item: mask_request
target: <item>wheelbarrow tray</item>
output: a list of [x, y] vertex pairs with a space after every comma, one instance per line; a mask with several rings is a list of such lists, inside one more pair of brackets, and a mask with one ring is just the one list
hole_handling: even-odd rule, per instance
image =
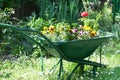
[[71, 60], [78, 60], [76, 61], [81, 60], [91, 55], [104, 41], [109, 38], [113, 36], [106, 36], [104, 37], [96, 38], [85, 40], [74, 40], [70, 41], [58, 42], [53, 42], [53, 44], [55, 48], [54, 48], [51, 46], [45, 46], [45, 49], [52, 55], [56, 57], [61, 57], [67, 60], [73, 59]]

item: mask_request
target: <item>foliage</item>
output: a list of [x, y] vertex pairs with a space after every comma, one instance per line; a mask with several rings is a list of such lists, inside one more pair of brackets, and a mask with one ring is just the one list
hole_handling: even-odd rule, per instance
[[[117, 15], [115, 20], [116, 24], [112, 25], [112, 21], [111, 6], [105, 5], [102, 11], [95, 11], [86, 7], [89, 13], [89, 15], [93, 15], [87, 18], [86, 14], [84, 18], [79, 18], [80, 22], [76, 21], [78, 20], [80, 11], [83, 7], [81, 0], [75, 0], [77, 1], [71, 0], [35, 0], [37, 4], [39, 7], [40, 12], [40, 16], [38, 19], [34, 14], [28, 18], [28, 22], [21, 21], [17, 23], [14, 23], [14, 19], [10, 16], [14, 13], [14, 9], [8, 8], [4, 10], [0, 10], [0, 22], [2, 23], [6, 23], [18, 25], [20, 27], [24, 28], [28, 28], [28, 27], [39, 31], [43, 30], [43, 33], [47, 34], [48, 37], [50, 36], [52, 40], [53, 41], [60, 40], [64, 40], [83, 39], [97, 37], [98, 35], [97, 31], [98, 27], [104, 30], [111, 31], [115, 33], [118, 39], [120, 38], [120, 18], [119, 14]], [[7, 80], [21, 79], [24, 80], [28, 79], [29, 80], [37, 79], [44, 80], [48, 79], [49, 80], [56, 80], [58, 70], [57, 68], [56, 72], [52, 73], [47, 70], [55, 63], [56, 63], [57, 59], [51, 59], [53, 58], [47, 59], [45, 58], [46, 69], [45, 74], [40, 74], [39, 68], [40, 68], [39, 58], [24, 57], [22, 56], [19, 58], [13, 58], [16, 60], [5, 60], [4, 62], [4, 57], [1, 58], [1, 55], [0, 58], [0, 80], [6, 79]], [[0, 26], [0, 54], [9, 53], [18, 55], [21, 54], [29, 54], [33, 53], [33, 56], [35, 56], [41, 53], [40, 48], [28, 39], [24, 38], [24, 36], [20, 36], [22, 35], [13, 29], [7, 28], [1, 28]], [[103, 55], [102, 55], [104, 63], [108, 65], [106, 69], [98, 69], [97, 75], [98, 76], [93, 79], [98, 80], [102, 79], [105, 80], [113, 79], [114, 80], [119, 79], [120, 71], [119, 73], [120, 68], [119, 63], [119, 59], [120, 55], [118, 54], [120, 51], [119, 40], [117, 44], [115, 44], [111, 43], [105, 46], [103, 46], [103, 53], [108, 53]], [[78, 70], [73, 76], [73, 80], [83, 79], [81, 80], [87, 80], [91, 79], [89, 74], [88, 73], [91, 68], [87, 67], [86, 68], [87, 72], [82, 76], [77, 74], [80, 72]], [[67, 74], [69, 74], [75, 64], [70, 64], [72, 63], [65, 62], [65, 71], [66, 69], [64, 76], [66, 77]], [[17, 2], [15, 3], [21, 4], [22, 0], [17, 0], [19, 1], [12, 0], [8, 0], [14, 4], [14, 1]], [[36, 37], [39, 36], [33, 33], [28, 34], [37, 40]], [[86, 32], [87, 30], [88, 35], [82, 33], [85, 31]], [[92, 56], [95, 61], [97, 60], [94, 55]], [[0, 8], [2, 4], [3, 5], [4, 4], [0, 3]], [[72, 22], [77, 22], [80, 24], [74, 23]], [[54, 33], [55, 31], [55, 35], [51, 34], [52, 33]], [[100, 0], [93, 0], [95, 1], [99, 1]], [[9, 5], [11, 6], [15, 6], [16, 5]], [[0, 1], [4, 1], [6, 0], [2, 0]], [[79, 34], [79, 33], [83, 35], [79, 35]], [[112, 48], [109, 47], [112, 46]], [[82, 31], [81, 33], [79, 32]]]
[[36, 16], [37, 15], [33, 14], [27, 18], [28, 22], [27, 20], [26, 26], [32, 29], [39, 30], [41, 30], [43, 26], [47, 26], [52, 24], [55, 23], [55, 20], [53, 19], [46, 20], [41, 17], [36, 18]]
[[112, 15], [111, 7], [110, 7], [106, 4], [103, 8], [99, 14], [98, 12], [98, 20], [100, 25], [103, 30], [111, 31], [110, 25], [111, 26], [113, 24], [113, 20]]
[[113, 5], [112, 9], [113, 17], [113, 22], [114, 24], [116, 20], [114, 19], [116, 19], [116, 15], [119, 14], [120, 14], [120, 8], [119, 10], [120, 5], [120, 1], [118, 0], [114, 0], [112, 1]]
[[81, 24], [75, 23], [72, 24], [74, 25], [71, 25], [68, 23], [61, 22], [47, 26], [44, 26], [41, 32], [47, 36], [50, 40], [55, 41], [66, 41], [78, 39], [88, 39], [93, 38], [97, 36], [99, 36], [98, 33], [98, 29], [99, 25], [96, 19], [91, 19], [88, 17], [88, 13], [86, 12], [82, 12], [81, 14], [82, 18], [79, 19], [80, 23]]
[[41, 17], [48, 20], [52, 18], [54, 18], [59, 21], [66, 21], [72, 23], [72, 22], [76, 22], [78, 17], [80, 16], [78, 16], [80, 11], [81, 9], [82, 11], [82, 1], [80, 0], [75, 0], [77, 1], [71, 0], [52, 0], [54, 1], [48, 0], [50, 1], [46, 0], [42, 0], [38, 2], [39, 7], [40, 11], [40, 17]]
[[[52, 36], [48, 35], [54, 40], [54, 41], [59, 39], [60, 40], [65, 40], [82, 39], [90, 38], [92, 37], [91, 34], [96, 37], [98, 34], [97, 29], [100, 28], [104, 30], [111, 31], [112, 19], [111, 8], [112, 7], [107, 4], [105, 4], [105, 5], [101, 11], [99, 9], [98, 11], [94, 10], [91, 8], [89, 8], [89, 5], [85, 6], [86, 3], [89, 4], [91, 4], [91, 2], [95, 3], [98, 1], [99, 3], [99, 0], [83, 0], [83, 2], [83, 4], [81, 0], [75, 0], [77, 1], [71, 0], [48, 0], [39, 0], [35, 1], [31, 0], [29, 0], [34, 2], [32, 3], [37, 3], [37, 6], [39, 6], [39, 10], [40, 12], [39, 17], [35, 14], [33, 12], [32, 16], [28, 16], [28, 22], [22, 21], [23, 20], [18, 20], [18, 22], [16, 22], [17, 19], [14, 20], [12, 16], [11, 18], [12, 13], [14, 13], [14, 9], [12, 9], [6, 8], [3, 12], [1, 9], [0, 14], [0, 22], [12, 24], [14, 24], [20, 27], [25, 28], [31, 28], [39, 31], [44, 30], [43, 27], [47, 27], [47, 29], [49, 29], [50, 26], [54, 26], [55, 28], [55, 32], [57, 32], [57, 34], [53, 35], [57, 37], [58, 38], [52, 38]], [[3, 51], [0, 53], [8, 53], [5, 51], [9, 50], [7, 51], [14, 54], [21, 53], [30, 53], [34, 52], [34, 48], [38, 48], [32, 46], [36, 46], [28, 40], [23, 37], [24, 36], [19, 35], [16, 31], [9, 29], [2, 29], [4, 28], [0, 29], [1, 41], [0, 41], [2, 45], [1, 51]], [[28, 0], [23, 1], [19, 0], [20, 1], [9, 0], [11, 1], [6, 0], [9, 4], [18, 3], [14, 5], [12, 5], [9, 7], [14, 7], [15, 5], [19, 5], [24, 3]], [[80, 12], [84, 10], [85, 7], [85, 10], [88, 11], [90, 16], [87, 18], [81, 18], [80, 16]], [[92, 31], [84, 31], [89, 34], [87, 36], [85, 35], [79, 35], [79, 33], [82, 34], [84, 32], [83, 28], [88, 28], [94, 30]], [[63, 28], [63, 31], [60, 32], [60, 31], [56, 29]], [[30, 36], [34, 36], [37, 34], [32, 34], [31, 32]], [[74, 33], [74, 31], [77, 31], [78, 29], [78, 32]], [[97, 4], [98, 8], [99, 7], [98, 5], [100, 4]], [[79, 26], [82, 25], [82, 28]], [[86, 1], [86, 2], [85, 4], [84, 1]], [[119, 18], [115, 18], [118, 19], [119, 21]], [[46, 31], [48, 32], [50, 30]], [[59, 37], [56, 36], [60, 35], [59, 36]], [[37, 52], [36, 50], [35, 53]], [[84, 7], [82, 6], [84, 5]], [[2, 19], [1, 17], [2, 15]], [[79, 18], [79, 22], [78, 20]], [[85, 27], [86, 26], [88, 27]], [[80, 32], [81, 30], [81, 33]]]
[[0, 9], [3, 5], [4, 0], [0, 0]]
[[23, 0], [25, 1], [21, 0], [0, 0], [0, 7], [3, 11], [5, 8], [13, 8], [15, 10], [15, 14], [13, 15], [11, 15], [20, 19], [24, 19], [25, 17], [30, 16], [34, 11], [37, 15], [39, 13], [37, 4], [38, 0]]
[[[9, 29], [5, 29], [0, 27], [0, 34], [1, 32], [0, 37], [0, 43], [3, 45], [0, 46], [1, 50], [0, 49], [1, 53], [3, 51], [7, 51], [9, 49], [5, 50], [7, 44], [9, 44], [8, 41], [10, 38], [10, 33], [7, 33], [8, 30], [11, 30]], [[0, 8], [0, 22], [3, 23], [11, 23], [10, 18], [10, 16], [13, 10], [11, 9], [6, 8], [3, 12]], [[9, 36], [4, 36], [7, 35]]]
[[[7, 7], [12, 8], [14, 8], [16, 12], [15, 15], [17, 17], [22, 17], [26, 15], [28, 16], [33, 12], [37, 12], [35, 13], [40, 14], [38, 16], [48, 20], [52, 18], [56, 18], [57, 20], [61, 21], [65, 20], [63, 21], [73, 22], [77, 20], [75, 19], [79, 17], [78, 15], [80, 11], [81, 10], [83, 5], [82, 6], [82, 1], [80, 0], [75, 0], [77, 1], [71, 0], [23, 0], [25, 1], [21, 0], [2, 0], [0, 5], [3, 9]], [[28, 9], [31, 8], [30, 10]], [[30, 1], [30, 5], [29, 3]], [[29, 14], [26, 14], [27, 13]]]
[[[14, 30], [10, 28], [6, 28], [0, 27], [0, 34], [1, 32], [0, 37], [0, 45], [1, 43], [0, 48], [0, 54], [16, 54], [14, 55], [23, 54], [28, 54], [32, 53], [33, 47], [32, 49], [32, 44], [29, 42], [23, 37]], [[3, 12], [1, 9], [0, 14], [0, 23], [4, 23], [13, 24], [14, 21], [12, 20], [18, 20], [15, 18], [11, 17], [11, 16], [14, 12], [15, 11], [11, 8], [5, 8], [5, 9]]]
[[114, 23], [115, 24], [111, 25], [111, 30], [116, 36], [117, 40], [120, 40], [120, 13], [115, 12], [117, 13], [116, 14], [114, 18]]
[[115, 22], [115, 24], [120, 24], [120, 13], [116, 13]]
[[119, 9], [120, 5], [120, 1], [118, 0], [112, 0], [113, 5], [114, 3], [113, 8], [113, 14], [114, 12], [117, 13], [115, 12], [120, 13], [120, 7]]
[[116, 34], [117, 41], [118, 40], [120, 40], [120, 8], [119, 10], [120, 5], [120, 1], [118, 0], [113, 0], [112, 4], [113, 3], [114, 4], [112, 9], [113, 15], [113, 23], [114, 23], [111, 27], [112, 32]]
[[[109, 0], [103, 4], [105, 5], [102, 6], [102, 8], [100, 8], [100, 4], [97, 4], [98, 3], [100, 2], [97, 0], [95, 1], [93, 1], [93, 3], [91, 1], [85, 2], [89, 5], [85, 7], [86, 9], [89, 13], [91, 15], [90, 18], [93, 18], [97, 20], [99, 24], [99, 28], [100, 28], [105, 31], [111, 31], [111, 27], [110, 27], [113, 23], [113, 18], [112, 14], [113, 16], [112, 11], [112, 7], [109, 3]], [[96, 10], [92, 9], [91, 4], [93, 4], [95, 5], [96, 2], [96, 6], [98, 8], [94, 9]], [[85, 3], [84, 1], [84, 5], [87, 5]]]
[[11, 15], [15, 13], [14, 12], [13, 8], [6, 8], [3, 10], [0, 9], [0, 22], [4, 23], [8, 23], [11, 24], [12, 23], [11, 20]]

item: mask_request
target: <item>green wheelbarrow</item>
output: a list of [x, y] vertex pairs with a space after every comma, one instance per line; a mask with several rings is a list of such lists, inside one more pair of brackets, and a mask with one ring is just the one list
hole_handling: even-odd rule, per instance
[[[103, 68], [107, 67], [105, 65], [101, 63], [101, 59], [102, 43], [104, 42], [108, 39], [113, 37], [114, 36], [112, 33], [111, 35], [107, 35], [102, 37], [97, 37], [92, 39], [84, 40], [77, 40], [60, 42], [51, 42], [48, 38], [43, 35], [44, 39], [48, 41], [48, 43], [45, 43], [47, 42], [43, 40], [43, 42], [42, 42], [44, 46], [45, 49], [52, 55], [56, 57], [59, 57], [60, 59], [59, 63], [60, 63], [59, 73], [58, 76], [58, 80], [59, 80], [63, 69], [63, 64], [62, 60], [64, 59], [71, 62], [77, 63], [77, 64], [73, 70], [67, 78], [67, 80], [70, 80], [72, 75], [75, 71], [76, 70], [80, 67], [81, 69], [81, 73], [83, 73], [84, 65], [88, 65], [93, 66], [93, 74], [95, 77], [96, 73], [97, 67], [101, 67]], [[99, 64], [98, 62], [88, 61], [90, 60], [85, 60], [85, 58], [86, 58], [93, 54], [93, 53], [100, 45], [100, 60]]]
[[[41, 49], [46, 51], [55, 57], [60, 58], [60, 59], [57, 64], [59, 63], [60, 65], [59, 69], [58, 80], [60, 80], [62, 71], [63, 71], [63, 60], [66, 60], [72, 62], [77, 63], [77, 64], [70, 74], [69, 76], [68, 74], [67, 80], [70, 80], [72, 75], [77, 69], [79, 66], [81, 70], [83, 73], [84, 65], [88, 65], [93, 66], [93, 73], [95, 76], [95, 72], [97, 69], [97, 67], [104, 67], [102, 68], [106, 67], [105, 65], [101, 63], [101, 59], [102, 43], [104, 42], [108, 39], [114, 37], [114, 35], [113, 34], [100, 37], [98, 37], [86, 40], [74, 40], [70, 41], [56, 42], [52, 42], [44, 35], [39, 31], [37, 31], [32, 29], [26, 28], [28, 29], [24, 28], [19, 28], [15, 26], [6, 24], [1, 24], [0, 22], [0, 27], [8, 27], [14, 29], [20, 33], [20, 34], [36, 43], [37, 44], [41, 47]], [[84, 59], [86, 58], [93, 54], [93, 53], [100, 45], [100, 62], [95, 62], [88, 60]], [[39, 40], [38, 42], [37, 39], [33, 39], [36, 37], [30, 35], [29, 33], [35, 33], [35, 34]], [[43, 64], [41, 67], [43, 68]]]

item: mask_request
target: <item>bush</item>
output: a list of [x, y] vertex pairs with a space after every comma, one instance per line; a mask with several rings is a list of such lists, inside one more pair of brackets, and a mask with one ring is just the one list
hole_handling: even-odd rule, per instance
[[[32, 45], [31, 42], [29, 42], [22, 36], [16, 31], [10, 28], [6, 28], [0, 27], [0, 45], [1, 43], [0, 48], [0, 54], [12, 54], [16, 55], [21, 54], [28, 54], [32, 53], [33, 49], [32, 47], [33, 43]], [[15, 22], [12, 20], [16, 19], [10, 16], [14, 13], [14, 10], [11, 8], [4, 8], [6, 9], [2, 11], [1, 9], [0, 12], [0, 23], [14, 24], [13, 23]]]

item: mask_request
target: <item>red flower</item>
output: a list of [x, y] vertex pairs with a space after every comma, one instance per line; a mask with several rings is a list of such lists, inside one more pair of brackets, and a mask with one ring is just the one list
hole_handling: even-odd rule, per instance
[[83, 17], [87, 17], [89, 15], [88, 12], [85, 11], [81, 13], [82, 18]]

